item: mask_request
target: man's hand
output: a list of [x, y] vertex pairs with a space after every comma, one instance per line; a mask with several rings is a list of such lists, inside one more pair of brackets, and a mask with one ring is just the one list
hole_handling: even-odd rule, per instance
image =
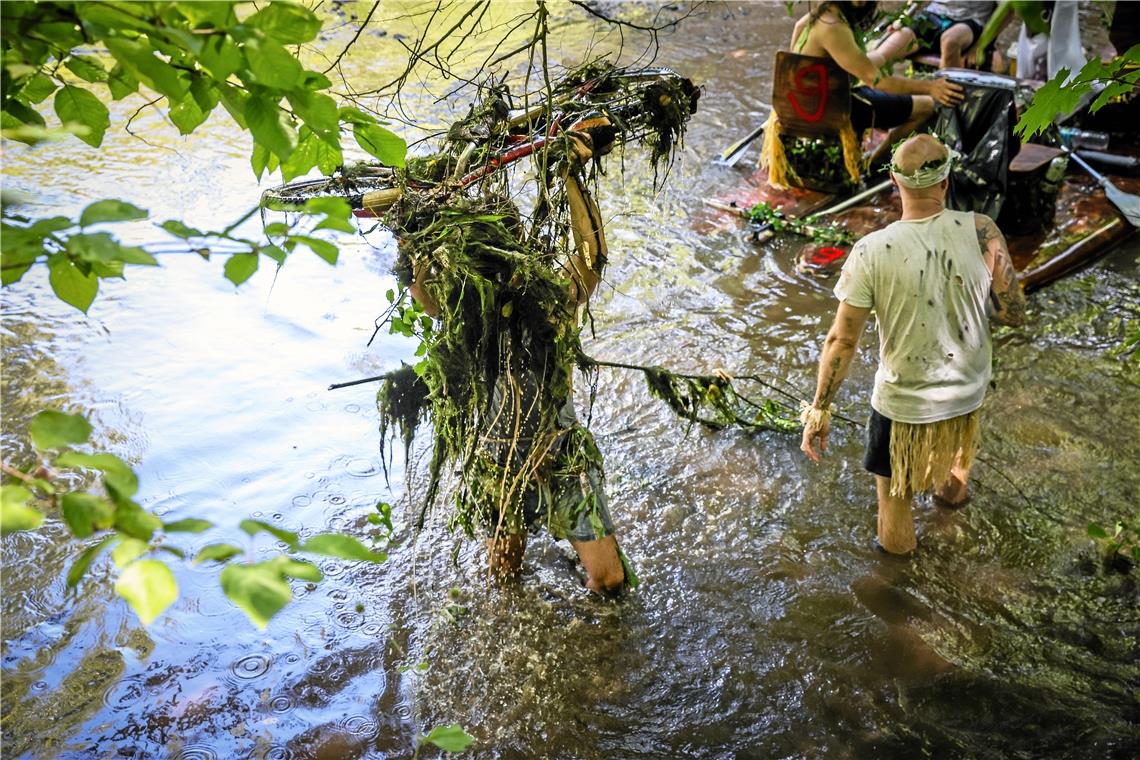
[[963, 88], [959, 85], [944, 78], [938, 77], [931, 80], [931, 85], [930, 94], [936, 101], [945, 106], [953, 107], [963, 101], [965, 96]]
[[[821, 454], [826, 451], [829, 428], [829, 420], [823, 419], [818, 427], [809, 422], [804, 427], [801, 446], [801, 450], [814, 462], [820, 462]], [[812, 443], [818, 439], [818, 450]]]

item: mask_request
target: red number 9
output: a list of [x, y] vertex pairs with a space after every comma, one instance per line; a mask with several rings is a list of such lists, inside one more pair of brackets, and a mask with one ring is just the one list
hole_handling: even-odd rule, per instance
[[[799, 117], [808, 122], [815, 122], [821, 119], [826, 108], [828, 97], [828, 79], [827, 70], [821, 62], [798, 69], [794, 77], [795, 91], [789, 93], [788, 97], [792, 107]], [[809, 114], [802, 106], [796, 96], [797, 93], [806, 98], [817, 98], [817, 108]], [[808, 76], [815, 74], [816, 82], [810, 85], [804, 81]]]

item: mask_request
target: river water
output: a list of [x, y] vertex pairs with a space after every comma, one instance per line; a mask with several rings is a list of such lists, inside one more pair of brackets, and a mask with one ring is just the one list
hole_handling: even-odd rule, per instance
[[[253, 559], [276, 550], [266, 539], [246, 540], [236, 524], [251, 515], [306, 534], [332, 529], [361, 533], [377, 500], [396, 503], [399, 544], [383, 566], [324, 561], [325, 582], [295, 587], [296, 600], [260, 633], [223, 597], [213, 568], [176, 565], [181, 599], [147, 629], [113, 593], [110, 562], [99, 561], [77, 595], [64, 586], [65, 570], [81, 550], [52, 519], [42, 531], [3, 538], [3, 745], [5, 757], [274, 758], [409, 757], [421, 731], [456, 721], [475, 736], [474, 756], [611, 758], [946, 757], [1130, 757], [1140, 748], [1140, 597], [1135, 576], [1103, 571], [1084, 526], [1137, 516], [1140, 493], [1140, 373], [1118, 351], [1137, 320], [1139, 245], [1127, 244], [1094, 267], [1030, 297], [1030, 324], [997, 335], [995, 384], [986, 405], [985, 441], [969, 508], [951, 514], [919, 502], [920, 551], [912, 562], [881, 558], [870, 549], [875, 520], [873, 480], [861, 470], [860, 430], [838, 425], [825, 463], [811, 466], [793, 436], [690, 430], [648, 394], [640, 376], [606, 369], [598, 380], [591, 424], [604, 455], [616, 529], [643, 585], [616, 602], [586, 594], [570, 550], [541, 535], [531, 541], [520, 583], [488, 586], [481, 546], [447, 532], [442, 508], [417, 535], [407, 489], [422, 485], [427, 441], [417, 441], [409, 468], [397, 454], [387, 484], [381, 470], [373, 385], [327, 392], [328, 383], [379, 374], [410, 358], [413, 345], [385, 334], [365, 347], [392, 281], [393, 241], [382, 232], [344, 240], [336, 268], [304, 254], [236, 289], [222, 277], [223, 259], [167, 254], [158, 269], [130, 269], [124, 282], [105, 282], [87, 317], [55, 300], [41, 271], [2, 293], [4, 461], [27, 461], [26, 422], [46, 406], [89, 415], [99, 444], [131, 461], [141, 477], [140, 502], [166, 519], [205, 516], [218, 527], [180, 543], [188, 551], [214, 541], [245, 542]], [[793, 241], [757, 246], [734, 227], [709, 231], [701, 198], [747, 186], [749, 170], [713, 166], [715, 153], [761, 119], [773, 57], [792, 27], [782, 4], [711, 4], [661, 37], [658, 59], [706, 87], [679, 163], [660, 192], [644, 157], [632, 149], [601, 184], [612, 262], [594, 305], [595, 331], [584, 346], [595, 357], [704, 373], [718, 368], [779, 378], [803, 396], [812, 392], [817, 351], [835, 305], [827, 289], [792, 273]], [[248, 141], [219, 116], [188, 139], [146, 111], [133, 126], [148, 144], [114, 130], [98, 152], [76, 142], [5, 150], [5, 186], [34, 194], [34, 215], [73, 214], [94, 199], [115, 196], [203, 229], [224, 227], [256, 203], [260, 189], [248, 168]], [[399, 41], [424, 17], [377, 21], [345, 62], [348, 79], [362, 89], [388, 81], [404, 60]], [[618, 36], [573, 7], [554, 7], [551, 60], [576, 61], [586, 47], [616, 49]], [[429, 74], [405, 94], [402, 107], [422, 121], [441, 124], [467, 107], [462, 97], [433, 102], [450, 85]], [[868, 333], [840, 401], [849, 417], [867, 415], [877, 337]], [[354, 29], [341, 25], [317, 45], [328, 58], [340, 51]], [[145, 222], [123, 233], [143, 243], [164, 239]], [[659, 6], [629, 2], [621, 10], [647, 22]], [[623, 59], [635, 59], [645, 40], [627, 31]], [[528, 7], [503, 3], [494, 9], [500, 23]], [[368, 10], [348, 3], [337, 18]], [[118, 105], [124, 119], [140, 104]], [[406, 9], [384, 4], [388, 19]]]

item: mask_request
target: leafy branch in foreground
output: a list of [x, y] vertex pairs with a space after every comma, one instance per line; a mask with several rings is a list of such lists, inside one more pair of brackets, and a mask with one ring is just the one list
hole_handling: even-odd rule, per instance
[[50, 286], [61, 300], [86, 313], [98, 293], [99, 279], [123, 278], [125, 265], [158, 265], [154, 255], [179, 251], [196, 253], [207, 259], [222, 246], [226, 246], [229, 257], [224, 269], [225, 276], [238, 286], [257, 271], [261, 255], [269, 256], [279, 267], [298, 246], [304, 246], [330, 264], [336, 264], [338, 249], [334, 243], [307, 233], [325, 229], [346, 232], [356, 231], [350, 222], [351, 212], [347, 201], [337, 198], [311, 199], [304, 207], [305, 214], [322, 218], [305, 234], [296, 231], [297, 224], [274, 223], [266, 226], [266, 231], [277, 243], [250, 239], [232, 234], [237, 225], [251, 214], [222, 231], [200, 231], [173, 219], [162, 222], [159, 227], [179, 241], [174, 250], [158, 243], [143, 247], [125, 245], [109, 232], [90, 230], [101, 224], [143, 220], [149, 216], [147, 211], [121, 200], [101, 200], [88, 205], [76, 220], [61, 216], [35, 220], [17, 214], [7, 205], [0, 227], [4, 243], [0, 258], [0, 281], [5, 286], [18, 282], [37, 262], [48, 266]]
[[1135, 45], [1122, 54], [1106, 62], [1094, 57], [1070, 80], [1071, 70], [1063, 68], [1048, 82], [1035, 93], [1031, 104], [1022, 114], [1015, 128], [1015, 133], [1024, 139], [1029, 139], [1045, 130], [1058, 115], [1070, 113], [1076, 109], [1082, 99], [1099, 87], [1103, 88], [1089, 106], [1089, 113], [1095, 113], [1115, 98], [1132, 95], [1140, 84], [1140, 45]]
[[[24, 469], [0, 463], [8, 481], [0, 485], [0, 534], [39, 529], [48, 513], [57, 514], [73, 537], [92, 541], [69, 568], [66, 578], [68, 587], [77, 587], [96, 559], [107, 549], [119, 573], [114, 590], [126, 600], [144, 624], [150, 624], [177, 599], [179, 591], [173, 570], [160, 558], [161, 554], [187, 561], [189, 554], [175, 543], [177, 534], [199, 534], [216, 527], [208, 520], [191, 518], [165, 522], [133, 500], [140, 487], [136, 473], [122, 458], [106, 452], [84, 453], [73, 448], [87, 443], [93, 429], [84, 417], [47, 410], [34, 417], [28, 429], [37, 460]], [[348, 535], [321, 532], [302, 541], [298, 534], [258, 520], [243, 519], [238, 527], [250, 538], [265, 532], [284, 544], [285, 550], [261, 562], [231, 562], [247, 553], [234, 543], [207, 543], [193, 556], [192, 563], [214, 562], [224, 566], [219, 578], [225, 595], [261, 629], [292, 599], [291, 579], [319, 583], [323, 575], [315, 565], [296, 554], [320, 555], [352, 561], [385, 562], [385, 550], [393, 534], [390, 506], [381, 502], [369, 520], [376, 528], [371, 547]], [[57, 486], [56, 470], [69, 469], [99, 472], [102, 492], [67, 491]]]
[[[145, 101], [135, 114], [147, 108], [159, 108], [183, 136], [193, 133], [220, 105], [236, 125], [252, 135], [251, 166], [256, 177], [279, 169], [287, 180], [316, 168], [330, 174], [343, 162], [341, 134], [350, 132], [363, 150], [389, 166], [404, 166], [406, 143], [370, 113], [353, 105], [341, 105], [326, 91], [332, 84], [322, 73], [307, 69], [287, 47], [313, 41], [321, 29], [321, 21], [309, 8], [293, 3], [272, 3], [239, 18], [237, 2], [106, 3], [54, 3], [4, 2], [0, 35], [0, 135], [30, 145], [71, 135], [97, 149], [114, 122], [108, 103], [139, 94]], [[3, 286], [11, 285], [36, 263], [47, 263], [55, 293], [84, 312], [98, 293], [98, 278], [121, 277], [124, 264], [155, 265], [152, 254], [140, 248], [122, 245], [106, 232], [88, 232], [90, 224], [145, 219], [147, 212], [123, 201], [105, 200], [89, 205], [77, 222], [63, 217], [36, 220], [12, 215], [6, 206], [3, 240]], [[160, 226], [205, 257], [213, 244], [238, 244], [239, 250], [226, 261], [225, 276], [237, 285], [254, 274], [262, 253], [281, 264], [294, 246], [304, 245], [332, 264], [337, 260], [337, 247], [325, 240], [298, 235], [278, 225], [270, 225], [269, 234], [285, 237], [278, 245], [233, 236], [237, 223], [220, 233], [195, 230], [174, 219]], [[49, 128], [44, 117], [49, 101], [62, 126]], [[348, 222], [327, 221], [325, 228], [352, 232]]]

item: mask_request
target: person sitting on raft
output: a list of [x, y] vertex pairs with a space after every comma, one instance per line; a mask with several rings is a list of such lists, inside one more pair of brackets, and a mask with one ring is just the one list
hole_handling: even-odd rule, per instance
[[[964, 91], [960, 86], [943, 78], [915, 79], [883, 74], [886, 59], [877, 51], [867, 54], [856, 40], [855, 30], [874, 16], [876, 2], [865, 0], [831, 0], [821, 3], [797, 21], [792, 35], [792, 51], [799, 54], [832, 59], [839, 67], [864, 84], [852, 89], [850, 127], [840, 133], [847, 170], [855, 181], [859, 180], [860, 147], [856, 136], [868, 128], [890, 129], [888, 137], [870, 157], [871, 166], [884, 155], [888, 147], [913, 132], [934, 114], [935, 101], [946, 106], [955, 106], [964, 99]], [[786, 164], [782, 157], [778, 123], [774, 111], [766, 127], [760, 167], [769, 169], [769, 184], [786, 187]]]
[[892, 24], [892, 32], [872, 52], [882, 56], [887, 65], [917, 52], [938, 51], [940, 55], [940, 68], [960, 68], [967, 64], [963, 55], [979, 37], [983, 28], [996, 7], [996, 3], [973, 0], [932, 0], [925, 7], [910, 15], [901, 17]]

